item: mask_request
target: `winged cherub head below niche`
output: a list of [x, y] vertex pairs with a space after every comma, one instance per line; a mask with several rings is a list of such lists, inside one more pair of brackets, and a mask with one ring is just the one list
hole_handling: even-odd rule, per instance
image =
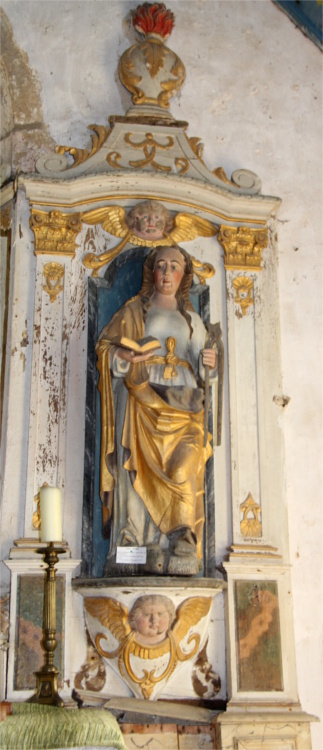
[[159, 594], [142, 595], [134, 601], [130, 610], [120, 601], [111, 597], [84, 597], [87, 626], [93, 642], [99, 654], [119, 675], [138, 698], [153, 700], [162, 692], [167, 682], [183, 663], [192, 659], [204, 644], [207, 634], [212, 597], [202, 596], [187, 598], [176, 607], [169, 597]]

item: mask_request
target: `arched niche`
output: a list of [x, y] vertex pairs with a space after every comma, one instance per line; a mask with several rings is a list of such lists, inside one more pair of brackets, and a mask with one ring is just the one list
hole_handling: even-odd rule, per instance
[[[102, 506], [99, 495], [100, 449], [100, 398], [98, 390], [98, 373], [95, 366], [96, 360], [95, 345], [102, 329], [109, 322], [116, 311], [129, 299], [135, 296], [140, 288], [142, 276], [142, 264], [151, 249], [140, 247], [134, 247], [121, 253], [109, 266], [102, 278], [88, 278], [88, 321], [87, 354], [86, 415], [85, 438], [83, 519], [82, 546], [82, 575], [102, 578], [106, 557], [109, 550], [109, 541], [102, 538]], [[214, 464], [212, 456], [206, 466], [205, 498], [206, 522], [204, 536], [204, 555], [203, 576], [213, 577], [215, 573], [214, 495]], [[208, 323], [210, 318], [209, 289], [205, 284], [194, 283], [191, 290], [190, 299], [195, 310], [201, 317], [204, 323]], [[213, 433], [212, 391], [209, 406], [209, 430]]]

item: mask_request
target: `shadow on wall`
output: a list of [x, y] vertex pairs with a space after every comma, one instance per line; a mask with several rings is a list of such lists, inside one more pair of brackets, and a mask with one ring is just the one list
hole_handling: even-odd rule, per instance
[[0, 132], [1, 152], [1, 185], [19, 170], [28, 173], [35, 171], [35, 162], [39, 155], [41, 150], [53, 150], [56, 145], [49, 134], [49, 128], [44, 122], [41, 99], [41, 86], [36, 73], [30, 67], [27, 53], [20, 48], [14, 38], [11, 25], [4, 11], [0, 7], [0, 35], [1, 61], [0, 69], [1, 113], [1, 128]]

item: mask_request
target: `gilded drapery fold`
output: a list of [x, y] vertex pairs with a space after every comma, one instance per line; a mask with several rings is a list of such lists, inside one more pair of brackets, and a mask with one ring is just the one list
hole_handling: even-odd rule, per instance
[[115, 415], [111, 373], [110, 368], [110, 353], [114, 349], [109, 340], [115, 336], [120, 336], [127, 332], [127, 336], [136, 340], [142, 338], [144, 331], [144, 327], [141, 304], [138, 298], [134, 298], [126, 303], [113, 317], [110, 323], [103, 330], [96, 346], [96, 350], [98, 358], [97, 365], [100, 377], [98, 387], [101, 398], [101, 442], [100, 465], [100, 492], [101, 500], [105, 503], [104, 493], [110, 493], [108, 505], [108, 519], [112, 513], [112, 493], [116, 485], [115, 434]]

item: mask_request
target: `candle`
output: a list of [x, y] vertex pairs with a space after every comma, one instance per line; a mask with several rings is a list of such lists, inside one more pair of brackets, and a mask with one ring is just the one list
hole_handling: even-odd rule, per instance
[[62, 541], [62, 526], [61, 503], [61, 490], [58, 488], [45, 486], [40, 489], [40, 506], [41, 528], [41, 542], [47, 542]]

